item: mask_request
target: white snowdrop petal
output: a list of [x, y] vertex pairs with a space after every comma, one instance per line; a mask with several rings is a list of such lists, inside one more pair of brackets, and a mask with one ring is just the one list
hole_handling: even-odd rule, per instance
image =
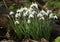
[[35, 17], [31, 14], [30, 13], [29, 18], [33, 18]]
[[55, 14], [54, 19], [58, 19], [58, 18]]
[[42, 13], [47, 13], [43, 10], [39, 11]]
[[30, 18], [29, 20], [28, 18], [27, 23], [31, 23]]
[[9, 14], [11, 15], [15, 13], [13, 12], [12, 10]]
[[19, 24], [19, 21], [15, 21], [15, 24]]
[[40, 17], [39, 20], [45, 20], [45, 18], [44, 17]]
[[20, 16], [21, 16], [20, 12], [19, 15]]
[[26, 12], [25, 14], [24, 12], [23, 16], [27, 16]]
[[46, 14], [48, 17], [49, 13], [53, 12], [51, 10], [47, 10], [47, 14]]
[[27, 7], [25, 7], [22, 9], [27, 11], [28, 10]]
[[17, 12], [23, 12], [24, 8], [20, 8], [22, 9], [17, 10]]
[[29, 11], [27, 11], [22, 15], [24, 16], [28, 15]]
[[20, 13], [16, 13], [15, 17], [17, 18], [18, 17], [22, 15]]
[[17, 12], [23, 12], [24, 8], [20, 8], [22, 9], [18, 9]]
[[17, 12], [20, 12], [20, 9], [18, 9]]
[[40, 18], [43, 20], [46, 18], [42, 17]]
[[48, 16], [48, 13], [43, 10], [41, 10], [40, 13], [44, 15]]
[[52, 13], [49, 15], [49, 19], [51, 18], [55, 18], [54, 17]]
[[51, 13], [49, 12], [51, 11], [47, 10], [47, 14]]
[[40, 17], [44, 16], [40, 13], [36, 15], [38, 16], [36, 17]]
[[35, 6], [37, 9], [38, 7], [37, 3], [33, 3], [30, 7], [31, 8]]
[[32, 11], [33, 16], [34, 14], [38, 14], [37, 13], [36, 11]]
[[47, 10], [47, 13], [53, 12], [51, 10]]

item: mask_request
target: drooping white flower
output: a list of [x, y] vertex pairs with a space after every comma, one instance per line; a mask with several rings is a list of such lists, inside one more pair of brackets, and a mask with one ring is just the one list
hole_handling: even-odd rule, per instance
[[41, 10], [40, 13], [44, 15], [48, 16], [48, 13], [43, 10]]
[[22, 11], [19, 9], [18, 8], [17, 13]]
[[38, 7], [37, 3], [33, 3], [30, 7], [31, 9], [33, 7], [38, 8]]
[[37, 17], [42, 17], [43, 16], [40, 12], [39, 14], [38, 12]]
[[49, 15], [49, 19], [54, 18], [54, 15], [52, 13]]
[[47, 10], [47, 14], [51, 13], [52, 11], [51, 10]]
[[30, 18], [29, 20], [28, 18], [27, 23], [31, 23]]
[[39, 11], [42, 13], [47, 13], [43, 10]]
[[16, 19], [15, 24], [19, 24], [19, 20], [18, 22]]
[[22, 15], [20, 13], [16, 13], [15, 17], [17, 18], [18, 17]]
[[32, 13], [33, 15], [38, 13], [36, 11], [32, 11], [31, 15]]
[[32, 14], [33, 9], [31, 8], [30, 8], [25, 12], [28, 14]]
[[28, 15], [28, 13], [26, 11], [23, 15], [24, 17]]
[[27, 10], [24, 14], [23, 12], [23, 16], [27, 16], [29, 14], [29, 10]]
[[58, 18], [55, 14], [54, 19], [58, 19]]
[[27, 11], [29, 9], [26, 7], [24, 7], [23, 10]]
[[23, 12], [24, 10], [27, 11], [29, 9], [26, 7], [20, 9], [18, 9], [17, 12]]
[[45, 18], [44, 17], [40, 17], [39, 20], [45, 20]]
[[28, 9], [29, 13], [30, 12], [34, 10], [31, 8]]
[[42, 17], [40, 18], [43, 20], [46, 18]]
[[8, 14], [11, 15], [15, 13], [12, 11]]
[[31, 14], [30, 13], [29, 18], [34, 18], [34, 16], [35, 15]]
[[18, 8], [17, 13], [19, 12], [23, 12], [23, 8], [19, 9]]

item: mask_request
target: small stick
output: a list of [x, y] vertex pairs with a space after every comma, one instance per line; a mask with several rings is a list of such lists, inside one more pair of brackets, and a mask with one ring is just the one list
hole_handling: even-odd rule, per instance
[[8, 8], [6, 4], [5, 0], [3, 0], [5, 6], [8, 10]]

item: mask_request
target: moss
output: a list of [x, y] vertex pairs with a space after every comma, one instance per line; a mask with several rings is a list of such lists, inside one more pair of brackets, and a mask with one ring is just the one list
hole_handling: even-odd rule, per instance
[[55, 41], [56, 42], [60, 42], [60, 36], [56, 38]]

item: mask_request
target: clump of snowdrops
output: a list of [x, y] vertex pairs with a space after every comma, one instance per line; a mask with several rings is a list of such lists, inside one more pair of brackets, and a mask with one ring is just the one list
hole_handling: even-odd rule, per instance
[[53, 13], [51, 10], [48, 10], [44, 11], [43, 9], [41, 10], [38, 9], [38, 4], [36, 3], [32, 3], [34, 4], [30, 5], [30, 7], [23, 7], [19, 9], [18, 8], [16, 12], [11, 11], [9, 14], [10, 14], [10, 22], [13, 27], [13, 28], [18, 36], [20, 37], [18, 38], [22, 38], [22, 35], [24, 35], [24, 38], [31, 38], [35, 40], [42, 38], [44, 38], [48, 40], [49, 40], [50, 35], [51, 31], [51, 27], [52, 19], [51, 21], [52, 18], [55, 19], [59, 18], [55, 15]]

